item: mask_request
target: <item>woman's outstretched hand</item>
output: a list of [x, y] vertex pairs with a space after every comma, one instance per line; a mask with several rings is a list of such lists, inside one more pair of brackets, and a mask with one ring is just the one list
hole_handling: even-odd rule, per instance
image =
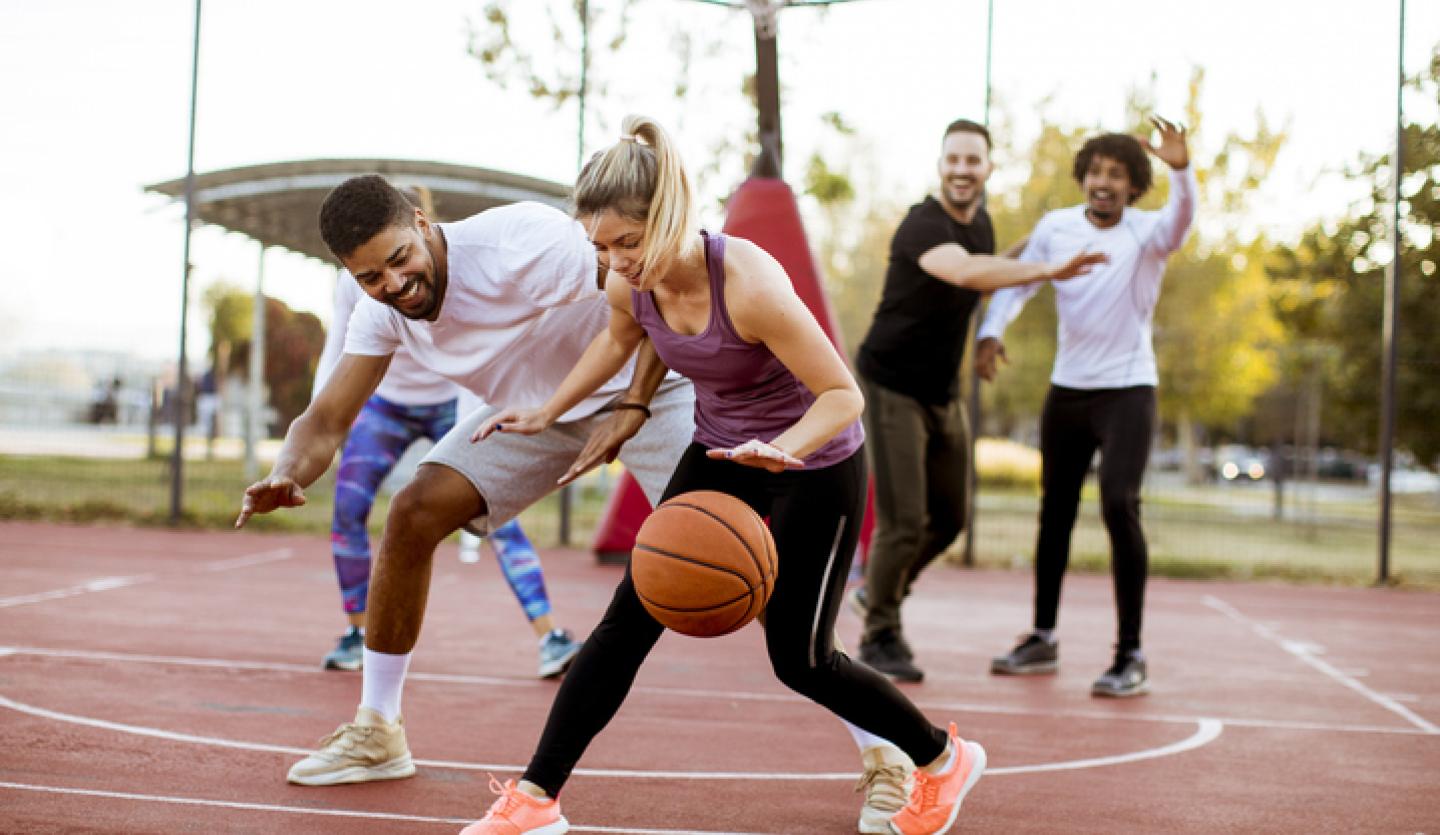
[[764, 469], [771, 472], [781, 472], [788, 469], [799, 469], [804, 467], [803, 461], [768, 443], [753, 439], [733, 448], [725, 449], [714, 448], [707, 450], [707, 457], [714, 459], [726, 459], [742, 465]]

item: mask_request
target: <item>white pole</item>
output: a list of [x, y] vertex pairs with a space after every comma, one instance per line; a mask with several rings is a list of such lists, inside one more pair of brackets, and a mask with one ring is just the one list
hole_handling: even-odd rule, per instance
[[266, 246], [261, 242], [258, 264], [256, 288], [253, 304], [252, 328], [249, 363], [247, 401], [245, 427], [245, 448], [244, 477], [249, 480], [258, 479], [258, 449], [264, 417], [263, 392], [264, 388], [265, 336], [266, 331], [265, 300], [263, 289]]

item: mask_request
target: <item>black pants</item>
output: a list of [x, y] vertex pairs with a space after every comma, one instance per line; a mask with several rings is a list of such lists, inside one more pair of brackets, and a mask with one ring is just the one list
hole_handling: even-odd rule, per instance
[[[781, 682], [857, 726], [897, 744], [917, 763], [929, 763], [944, 751], [946, 732], [932, 725], [885, 677], [834, 649], [833, 629], [863, 516], [867, 477], [862, 454], [827, 468], [774, 473], [705, 457], [705, 447], [692, 443], [681, 460], [665, 492], [664, 498], [699, 489], [719, 490], [742, 499], [770, 522], [780, 567], [764, 621], [766, 643], [771, 666]], [[618, 711], [640, 667], [664, 629], [639, 603], [628, 568], [603, 618], [586, 641], [558, 691], [538, 747], [523, 777], [556, 797], [587, 746]]]
[[868, 605], [861, 643], [902, 631], [901, 604], [922, 571], [957, 538], [965, 526], [967, 513], [969, 435], [965, 412], [958, 399], [943, 405], [928, 404], [860, 377], [865, 399], [866, 443], [874, 471], [876, 521], [865, 578]]
[[1111, 541], [1113, 579], [1118, 617], [1118, 650], [1139, 649], [1149, 554], [1140, 521], [1140, 491], [1154, 430], [1156, 415], [1155, 388], [1147, 385], [1120, 389], [1080, 390], [1051, 385], [1041, 417], [1042, 497], [1036, 554], [1035, 629], [1055, 628], [1062, 580], [1068, 563], [1072, 530], [1076, 520], [1082, 485], [1096, 449], [1100, 451], [1099, 479], [1102, 517]]

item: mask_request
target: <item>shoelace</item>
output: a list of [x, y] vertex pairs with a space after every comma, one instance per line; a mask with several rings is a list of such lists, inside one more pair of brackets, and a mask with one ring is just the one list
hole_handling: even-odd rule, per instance
[[937, 805], [940, 785], [940, 779], [921, 769], [917, 769], [915, 773], [915, 783], [911, 794], [910, 805], [919, 812]]
[[[905, 799], [903, 785], [908, 770], [902, 766], [893, 764], [884, 764], [867, 769], [861, 776], [854, 789], [857, 792], [865, 791], [867, 804], [883, 811], [897, 811], [903, 807]], [[872, 794], [870, 790], [878, 784], [881, 791]]]
[[496, 794], [497, 798], [488, 811], [487, 817], [506, 818], [519, 807], [520, 801], [514, 780], [508, 780], [503, 785], [490, 773], [489, 778], [489, 789]]
[[[358, 725], [354, 723], [347, 723], [342, 725], [335, 731], [320, 740], [320, 747], [325, 748], [337, 741], [348, 736], [353, 731], [367, 741], [376, 729], [371, 726]], [[357, 741], [353, 739], [346, 739], [346, 749], [352, 748], [357, 745]]]

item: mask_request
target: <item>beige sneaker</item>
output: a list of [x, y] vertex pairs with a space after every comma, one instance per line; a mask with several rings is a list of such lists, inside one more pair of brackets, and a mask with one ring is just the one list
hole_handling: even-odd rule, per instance
[[416, 772], [406, 743], [402, 717], [389, 724], [376, 712], [362, 707], [357, 712], [354, 722], [344, 724], [331, 734], [320, 741], [320, 750], [292, 766], [286, 778], [291, 783], [312, 786], [322, 786], [409, 777]]
[[877, 745], [861, 751], [864, 771], [854, 790], [866, 792], [858, 825], [858, 832], [891, 835], [890, 820], [907, 802], [912, 786], [911, 776], [915, 767], [909, 757], [900, 749], [891, 745]]

